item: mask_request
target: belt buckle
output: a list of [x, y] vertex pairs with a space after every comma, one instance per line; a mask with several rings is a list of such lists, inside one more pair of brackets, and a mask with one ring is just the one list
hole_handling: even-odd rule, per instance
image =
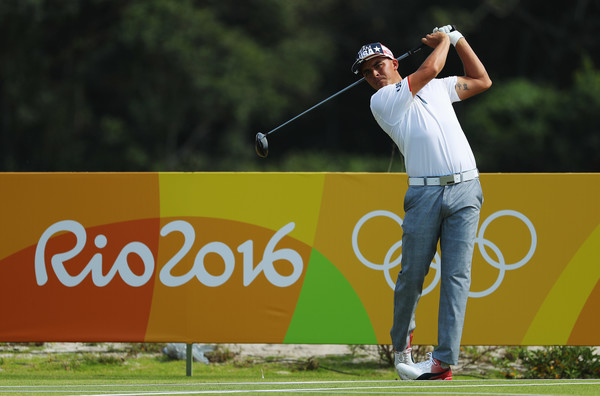
[[438, 179], [440, 179], [440, 185], [443, 186], [452, 185], [460, 182], [460, 174], [453, 174], [451, 175], [442, 176]]

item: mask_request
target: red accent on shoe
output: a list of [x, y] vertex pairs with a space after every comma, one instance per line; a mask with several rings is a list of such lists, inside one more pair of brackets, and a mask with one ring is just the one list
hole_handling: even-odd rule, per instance
[[452, 373], [450, 368], [449, 368], [444, 371], [439, 373], [427, 373], [423, 374], [416, 379], [418, 380], [452, 380]]
[[444, 369], [441, 364], [442, 364], [440, 360], [433, 358], [430, 372], [424, 373], [417, 378], [417, 380], [452, 380], [452, 372], [450, 367]]

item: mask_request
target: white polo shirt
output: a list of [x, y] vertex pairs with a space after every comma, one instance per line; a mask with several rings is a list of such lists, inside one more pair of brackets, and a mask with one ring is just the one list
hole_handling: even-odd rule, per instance
[[405, 159], [406, 174], [411, 177], [441, 176], [476, 169], [476, 163], [470, 146], [455, 114], [452, 103], [460, 100], [455, 89], [457, 76], [432, 80], [413, 97], [407, 77], [399, 83], [386, 86], [378, 90], [371, 98], [371, 110], [380, 127], [392, 138], [399, 148]]

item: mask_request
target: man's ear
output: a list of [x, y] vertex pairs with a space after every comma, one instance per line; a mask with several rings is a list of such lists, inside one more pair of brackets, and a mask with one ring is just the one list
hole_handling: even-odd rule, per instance
[[397, 59], [393, 59], [392, 62], [394, 66], [394, 70], [398, 70], [399, 63]]

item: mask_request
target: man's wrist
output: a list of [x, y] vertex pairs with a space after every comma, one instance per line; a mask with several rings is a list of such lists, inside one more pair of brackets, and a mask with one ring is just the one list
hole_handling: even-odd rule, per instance
[[447, 34], [453, 46], [456, 46], [459, 40], [464, 37], [460, 32], [455, 30]]

